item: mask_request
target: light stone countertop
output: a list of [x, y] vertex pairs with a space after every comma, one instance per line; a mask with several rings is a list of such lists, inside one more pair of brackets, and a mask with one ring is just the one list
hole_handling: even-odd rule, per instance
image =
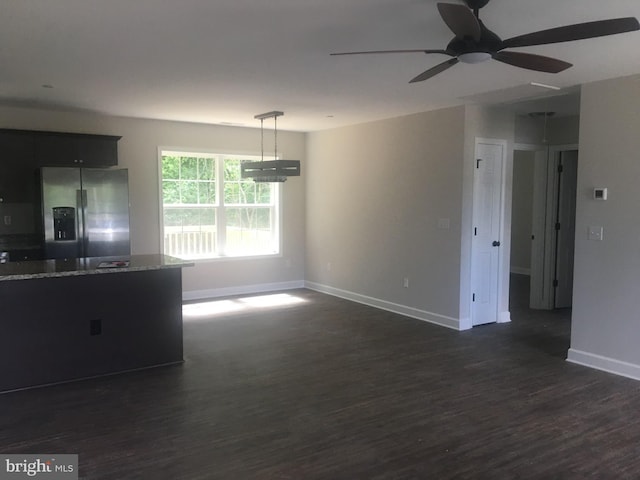
[[[77, 276], [95, 274], [103, 274], [188, 267], [195, 264], [192, 262], [161, 254], [149, 254], [145, 255], [136, 255], [113, 257], [100, 257], [69, 259], [11, 262], [4, 264], [0, 264], [0, 281], [21, 280], [70, 276]], [[130, 265], [110, 268], [97, 268], [102, 262], [128, 261]]]

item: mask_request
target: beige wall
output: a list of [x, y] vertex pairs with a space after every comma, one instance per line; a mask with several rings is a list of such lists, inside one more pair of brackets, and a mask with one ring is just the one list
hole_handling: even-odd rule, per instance
[[[0, 128], [11, 128], [119, 135], [123, 136], [118, 145], [119, 166], [129, 169], [130, 186], [131, 242], [132, 254], [158, 253], [160, 249], [158, 146], [192, 148], [223, 152], [260, 153], [260, 133], [259, 129], [113, 117], [82, 113], [7, 107], [0, 107]], [[202, 296], [229, 293], [252, 286], [263, 288], [300, 283], [304, 280], [304, 257], [305, 203], [304, 188], [306, 135], [301, 133], [278, 132], [279, 151], [287, 157], [302, 160], [302, 177], [289, 179], [283, 186], [283, 256], [251, 260], [228, 260], [200, 262], [194, 267], [184, 269], [183, 284], [187, 297]]]
[[[456, 328], [469, 328], [471, 294], [470, 287], [473, 180], [476, 137], [500, 139], [507, 141], [507, 164], [505, 168], [505, 195], [510, 196], [514, 119], [512, 114], [504, 110], [475, 107], [457, 107], [309, 134], [308, 146], [307, 221], [307, 280], [319, 289]], [[504, 229], [505, 234], [501, 274], [508, 277], [510, 207], [506, 207]], [[508, 288], [506, 283], [500, 298], [501, 318], [508, 319]], [[409, 278], [409, 288], [402, 286], [405, 278]], [[449, 228], [443, 228], [443, 222], [449, 222]]]
[[[638, 185], [640, 177], [640, 75], [584, 85], [582, 89], [578, 185], [573, 314], [570, 359], [593, 366], [640, 378], [640, 330], [639, 326], [640, 306], [638, 302], [640, 291], [640, 189]], [[604, 226], [604, 241], [594, 241], [586, 239], [588, 226]], [[608, 187], [609, 199], [605, 202], [592, 200], [593, 187]]]
[[579, 139], [579, 133], [580, 115], [573, 115], [564, 117], [552, 118], [548, 119], [545, 135], [544, 119], [535, 119], [525, 116], [517, 116], [515, 122], [515, 143], [537, 145], [543, 145], [545, 136], [548, 145], [570, 145], [577, 144]]
[[[459, 318], [460, 252], [462, 184], [465, 108], [458, 107], [309, 134], [307, 176], [307, 281], [334, 289], [334, 293], [346, 295], [353, 294], [415, 309], [417, 316], [431, 317], [441, 315], [447, 321]], [[438, 219], [449, 219], [449, 228], [438, 228]], [[404, 278], [409, 278], [409, 288], [403, 287]]]

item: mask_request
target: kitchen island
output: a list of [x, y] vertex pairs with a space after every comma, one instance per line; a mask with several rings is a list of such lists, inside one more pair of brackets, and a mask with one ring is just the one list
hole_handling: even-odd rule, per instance
[[125, 257], [105, 257], [17, 262], [0, 265], [0, 392], [50, 384], [163, 365], [183, 362], [182, 325], [182, 268], [193, 264], [163, 255], [133, 255]]

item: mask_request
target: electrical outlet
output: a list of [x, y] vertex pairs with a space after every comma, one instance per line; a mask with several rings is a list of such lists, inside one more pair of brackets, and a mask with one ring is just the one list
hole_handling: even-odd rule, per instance
[[403, 284], [404, 288], [409, 288], [409, 278], [407, 277], [405, 277], [403, 281]]
[[602, 241], [603, 239], [603, 227], [601, 226], [590, 226], [588, 229], [588, 238], [589, 240], [598, 241]]
[[12, 219], [11, 215], [4, 215], [4, 225], [6, 226], [10, 226], [12, 223]]
[[450, 227], [450, 219], [448, 218], [442, 218], [438, 219], [438, 228], [441, 229], [448, 230]]

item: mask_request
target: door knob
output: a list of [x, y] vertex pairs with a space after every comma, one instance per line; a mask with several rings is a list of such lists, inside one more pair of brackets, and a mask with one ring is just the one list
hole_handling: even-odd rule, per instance
[[493, 241], [492, 246], [494, 247], [498, 247], [502, 244], [498, 241]]

